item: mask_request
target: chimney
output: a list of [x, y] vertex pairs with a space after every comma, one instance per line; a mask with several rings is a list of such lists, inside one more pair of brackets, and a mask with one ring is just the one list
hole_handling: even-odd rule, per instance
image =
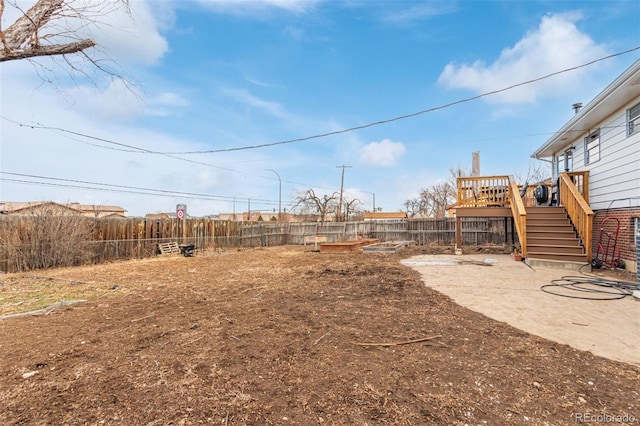
[[475, 177], [481, 176], [480, 175], [480, 152], [478, 151], [474, 151], [476, 152], [472, 152], [472, 170], [471, 175]]
[[579, 112], [583, 105], [582, 103], [575, 103], [571, 105], [576, 115]]

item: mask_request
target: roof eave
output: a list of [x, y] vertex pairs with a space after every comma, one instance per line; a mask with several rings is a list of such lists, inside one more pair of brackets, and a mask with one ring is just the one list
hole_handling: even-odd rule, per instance
[[[531, 154], [531, 158], [539, 159], [544, 158], [549, 158], [566, 146], [569, 146], [582, 136], [572, 137], [567, 137], [568, 133], [576, 130], [588, 128], [597, 125], [590, 122], [599, 121], [593, 118], [594, 113], [598, 108], [603, 107], [611, 109], [611, 113], [621, 106], [612, 102], [608, 105], [606, 101], [615, 93], [623, 90], [633, 85], [640, 83], [640, 59], [633, 63], [630, 67], [611, 83], [590, 102], [576, 114], [558, 131], [539, 148], [535, 152]], [[630, 90], [629, 99], [633, 98], [633, 90]]]

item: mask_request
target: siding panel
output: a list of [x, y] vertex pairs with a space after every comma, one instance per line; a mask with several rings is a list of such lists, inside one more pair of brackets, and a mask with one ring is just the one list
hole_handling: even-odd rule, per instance
[[627, 107], [618, 110], [609, 120], [601, 123], [600, 146], [600, 161], [584, 166], [584, 140], [576, 143], [574, 170], [590, 170], [589, 182], [590, 202], [593, 210], [609, 208], [613, 203], [619, 203], [621, 199], [628, 200], [627, 206], [636, 206], [640, 204], [640, 155], [640, 134], [634, 134], [628, 138], [626, 134]]

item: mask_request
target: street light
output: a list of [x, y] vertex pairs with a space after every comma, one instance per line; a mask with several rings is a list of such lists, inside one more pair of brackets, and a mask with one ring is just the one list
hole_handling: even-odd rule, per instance
[[264, 169], [275, 173], [278, 178], [279, 182], [279, 199], [278, 218], [278, 222], [282, 221], [281, 220], [281, 179], [279, 173], [272, 169]]

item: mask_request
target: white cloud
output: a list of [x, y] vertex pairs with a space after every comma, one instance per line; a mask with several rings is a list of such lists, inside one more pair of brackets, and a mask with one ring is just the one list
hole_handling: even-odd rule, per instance
[[225, 88], [220, 91], [225, 95], [246, 106], [257, 109], [270, 115], [284, 119], [289, 119], [290, 115], [285, 110], [278, 102], [269, 101], [261, 99], [253, 95], [248, 91], [244, 89]]
[[141, 96], [138, 92], [130, 89], [122, 80], [118, 79], [111, 82], [103, 91], [94, 86], [79, 86], [68, 91], [71, 98], [75, 100], [75, 107], [79, 110], [88, 112], [100, 119], [108, 119], [125, 120], [135, 118], [142, 114], [143, 108]]
[[432, 3], [422, 3], [416, 4], [398, 11], [385, 14], [384, 21], [395, 24], [404, 24], [417, 21], [444, 14], [450, 13], [455, 10], [456, 6], [452, 3], [438, 3], [434, 2]]
[[173, 92], [162, 92], [148, 97], [145, 101], [145, 114], [155, 116], [166, 116], [171, 115], [172, 111], [177, 108], [186, 106], [190, 103], [181, 95]]
[[65, 93], [69, 98], [74, 99], [74, 106], [77, 110], [92, 114], [96, 118], [110, 120], [129, 121], [144, 115], [155, 116], [166, 116], [171, 114], [171, 110], [177, 107], [181, 107], [187, 104], [186, 100], [179, 94], [171, 92], [162, 92], [148, 96], [145, 95], [122, 79], [114, 79], [103, 89], [93, 86], [78, 86], [69, 90]]
[[[439, 77], [439, 82], [449, 88], [469, 89], [479, 94], [500, 89], [582, 64], [607, 54], [606, 47], [598, 44], [587, 34], [579, 30], [574, 24], [582, 18], [578, 13], [570, 14], [549, 15], [542, 17], [539, 27], [528, 33], [512, 47], [504, 49], [498, 58], [490, 66], [478, 60], [471, 65], [460, 65], [448, 64]], [[550, 78], [538, 83], [521, 86], [486, 98], [489, 101], [509, 103], [531, 103], [541, 96], [565, 94], [580, 86], [580, 78], [587, 70], [582, 69]]]
[[405, 154], [405, 148], [403, 144], [399, 142], [394, 142], [388, 139], [384, 139], [379, 142], [371, 142], [360, 149], [360, 157], [361, 161], [368, 165], [385, 167], [392, 166]]
[[308, 11], [322, 0], [198, 0], [201, 4], [213, 10], [229, 12], [240, 14], [250, 14], [258, 10], [262, 10], [266, 8], [277, 8], [296, 13], [302, 13]]
[[[2, 119], [0, 170], [9, 172], [130, 186], [187, 192], [226, 195], [230, 192], [230, 176], [237, 177], [238, 173], [231, 174], [219, 168], [196, 165], [165, 156], [118, 151], [125, 148], [60, 132], [21, 126]], [[103, 96], [102, 101], [110, 103], [110, 107], [98, 112], [100, 105], [80, 104], [80, 98], [91, 98], [95, 96], [90, 87], [79, 88], [74, 97], [78, 100], [74, 108], [69, 108], [58, 92], [49, 86], [42, 86], [35, 91], [16, 77], [3, 75], [1, 105], [3, 115], [16, 122], [64, 128], [68, 130], [154, 151], [170, 151], [203, 149], [195, 142], [166, 135], [159, 131], [141, 128], [130, 123], [120, 124], [102, 119], [99, 114], [118, 113], [108, 110], [120, 104], [123, 110], [138, 113], [142, 107], [136, 104], [135, 96], [130, 96], [115, 84]], [[106, 191], [98, 191], [60, 186], [69, 182], [54, 182], [58, 186], [26, 185], [22, 183], [2, 181], [0, 187], [3, 201], [31, 201], [52, 200], [60, 202], [76, 201], [88, 204], [115, 204], [124, 207], [130, 215], [143, 215], [148, 212], [174, 210], [177, 203], [186, 202], [192, 214], [209, 214], [228, 209], [227, 202], [207, 201], [183, 197], [167, 197]], [[2, 178], [23, 179], [19, 177], [3, 175]], [[70, 184], [84, 186], [79, 182]], [[124, 94], [124, 99], [117, 97]]]
[[166, 8], [155, 9], [157, 4], [142, 0], [133, 0], [129, 2], [129, 13], [122, 7], [113, 10], [97, 19], [91, 35], [96, 41], [101, 50], [105, 52], [107, 56], [118, 62], [122, 61], [128, 63], [148, 65], [157, 63], [168, 50], [168, 44], [165, 38], [159, 33], [159, 26], [168, 27], [172, 22], [171, 15], [172, 11]]

